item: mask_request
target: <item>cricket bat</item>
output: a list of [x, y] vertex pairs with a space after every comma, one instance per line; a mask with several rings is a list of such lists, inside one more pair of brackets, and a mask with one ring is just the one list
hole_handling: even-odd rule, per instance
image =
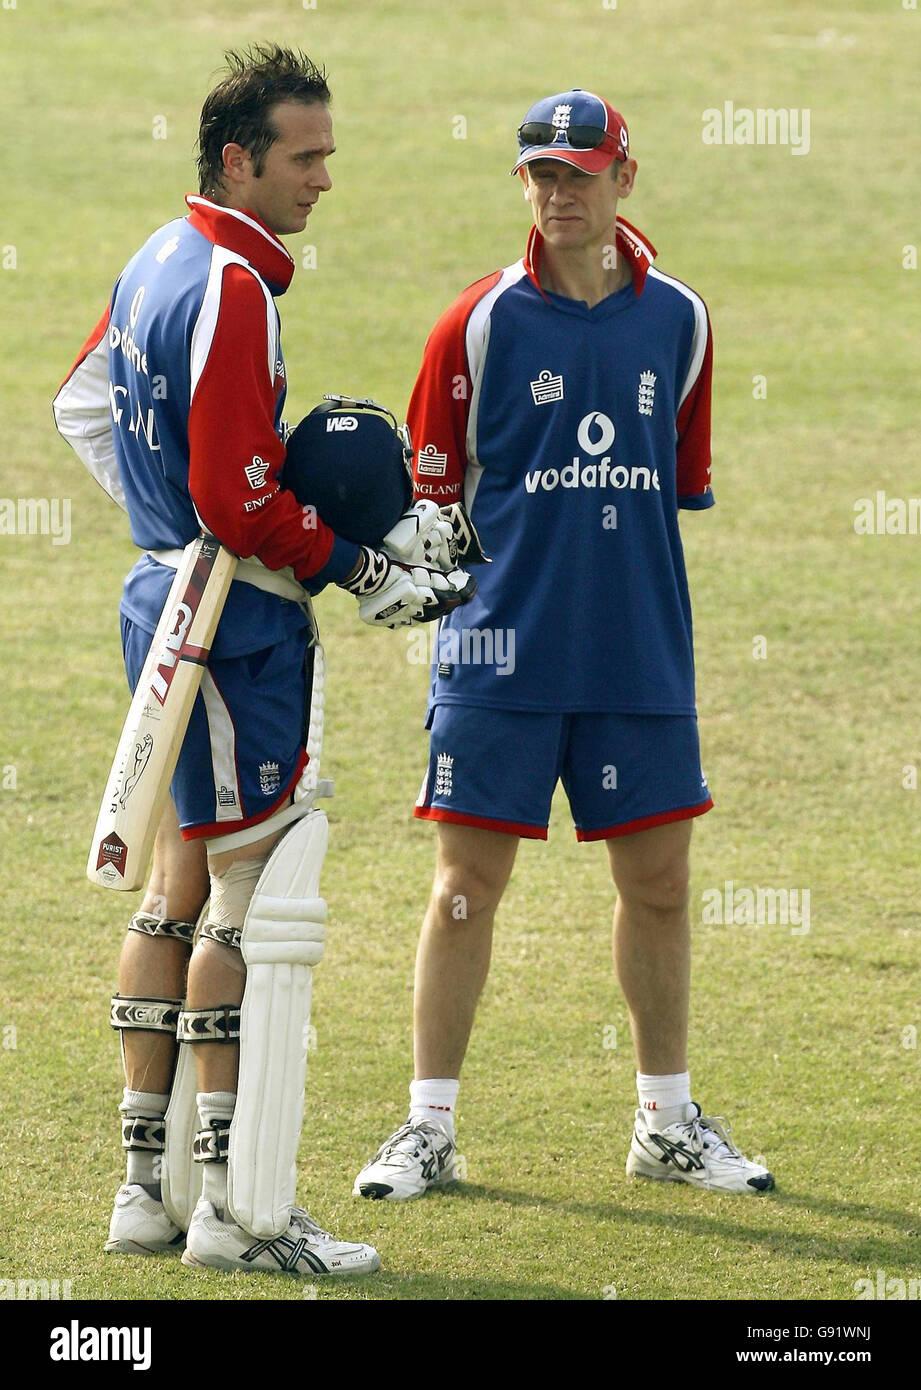
[[218, 623], [238, 560], [213, 537], [203, 534], [187, 546], [168, 595], [123, 727], [96, 824], [86, 870], [89, 881], [112, 889], [130, 891], [142, 887], [166, 798]]

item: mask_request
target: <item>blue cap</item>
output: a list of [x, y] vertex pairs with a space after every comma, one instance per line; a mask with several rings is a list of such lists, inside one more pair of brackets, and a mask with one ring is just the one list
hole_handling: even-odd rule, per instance
[[541, 99], [529, 109], [518, 132], [519, 157], [511, 173], [516, 173], [527, 163], [540, 158], [556, 159], [571, 164], [590, 174], [599, 174], [615, 160], [626, 161], [629, 157], [629, 136], [623, 117], [602, 97], [580, 89], [573, 90]]

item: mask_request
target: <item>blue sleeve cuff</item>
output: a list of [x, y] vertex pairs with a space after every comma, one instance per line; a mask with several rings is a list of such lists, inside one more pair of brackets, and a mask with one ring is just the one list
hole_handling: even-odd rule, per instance
[[360, 554], [360, 546], [335, 535], [331, 554], [326, 564], [304, 584], [313, 593], [317, 593], [329, 583], [338, 584], [348, 576], [357, 565]]
[[708, 488], [706, 492], [699, 494], [682, 497], [679, 497], [677, 503], [679, 509], [700, 510], [707, 509], [715, 504], [715, 499], [711, 489]]

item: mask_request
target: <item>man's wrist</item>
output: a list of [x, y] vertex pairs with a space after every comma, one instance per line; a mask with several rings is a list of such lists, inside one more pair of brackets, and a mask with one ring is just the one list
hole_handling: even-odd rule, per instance
[[311, 586], [317, 585], [321, 587], [327, 584], [341, 584], [354, 577], [359, 572], [361, 564], [361, 546], [334, 534], [332, 548], [326, 563], [316, 572], [308, 576], [298, 574], [298, 578], [305, 582], [309, 579]]

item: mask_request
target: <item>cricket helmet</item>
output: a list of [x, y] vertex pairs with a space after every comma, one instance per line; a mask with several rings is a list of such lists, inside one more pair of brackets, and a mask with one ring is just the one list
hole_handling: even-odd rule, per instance
[[338, 535], [354, 543], [376, 547], [412, 503], [412, 449], [406, 425], [399, 427], [390, 411], [372, 400], [325, 394], [323, 403], [310, 412], [288, 436], [281, 480], [303, 506], [312, 506], [321, 520]]

